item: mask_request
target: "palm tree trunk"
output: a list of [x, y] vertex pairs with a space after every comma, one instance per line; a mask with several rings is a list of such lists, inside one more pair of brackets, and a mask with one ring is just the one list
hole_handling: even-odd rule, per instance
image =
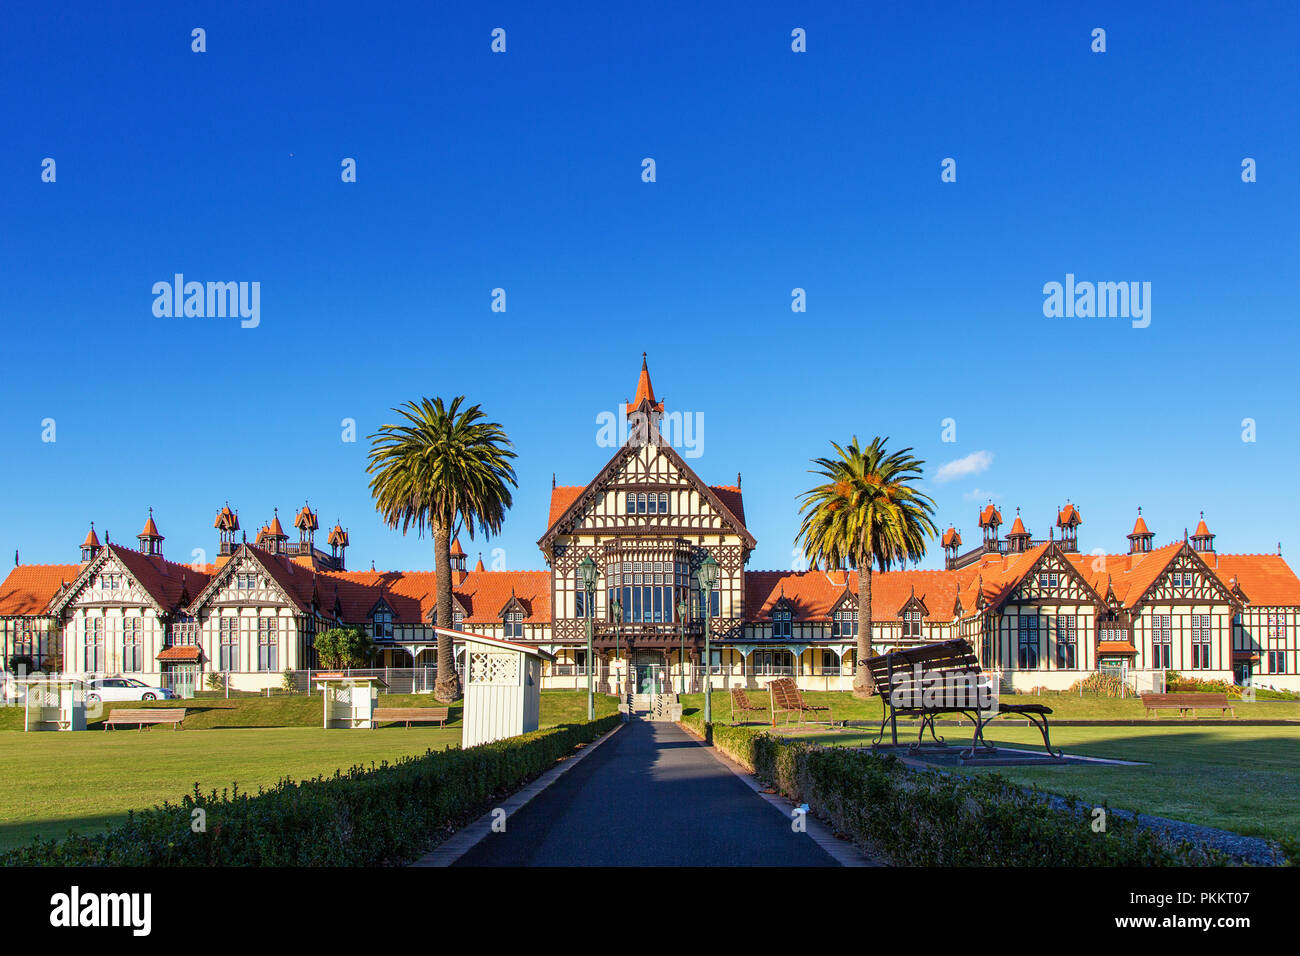
[[[448, 527], [435, 526], [433, 530], [435, 553], [435, 570], [437, 597], [437, 623], [439, 627], [452, 628], [452, 588], [450, 554], [450, 531]], [[437, 670], [434, 695], [439, 702], [450, 703], [460, 697], [459, 681], [455, 670], [453, 640], [439, 632], [437, 636]]]
[[866, 660], [872, 656], [872, 616], [871, 605], [872, 583], [872, 566], [870, 560], [859, 561], [858, 614], [857, 643], [853, 687], [853, 696], [862, 700], [874, 694], [874, 682], [865, 664]]

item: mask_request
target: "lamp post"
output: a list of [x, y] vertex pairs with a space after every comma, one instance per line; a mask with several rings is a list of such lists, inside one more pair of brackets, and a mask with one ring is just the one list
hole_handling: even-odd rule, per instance
[[[619, 657], [620, 653], [619, 649], [620, 645], [619, 631], [621, 622], [623, 617], [623, 607], [619, 599], [616, 597], [612, 604], [612, 614], [614, 622], [614, 627], [616, 643], [616, 648], [615, 661]], [[620, 698], [624, 693], [624, 680], [620, 679], [618, 691]], [[619, 676], [622, 677], [622, 671]]]
[[681, 653], [679, 661], [680, 673], [680, 693], [684, 696], [686, 692], [685, 675], [685, 631], [686, 617], [690, 606], [684, 596], [677, 604], [677, 609], [681, 642]]
[[586, 597], [584, 609], [586, 621], [587, 653], [586, 659], [587, 693], [587, 719], [592, 722], [595, 718], [592, 678], [593, 644], [593, 609], [595, 588], [598, 572], [596, 564], [588, 554], [579, 565], [580, 574]]
[[711, 723], [711, 592], [718, 579], [718, 564], [711, 554], [706, 554], [697, 572], [697, 580], [700, 586], [704, 620], [705, 689], [704, 712], [705, 723]]

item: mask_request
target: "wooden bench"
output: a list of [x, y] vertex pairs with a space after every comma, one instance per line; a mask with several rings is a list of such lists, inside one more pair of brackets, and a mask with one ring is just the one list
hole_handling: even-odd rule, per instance
[[773, 718], [777, 711], [785, 711], [788, 724], [790, 713], [798, 713], [801, 722], [805, 712], [815, 714], [825, 712], [828, 721], [832, 721], [830, 705], [816, 705], [808, 703], [804, 698], [794, 679], [790, 677], [779, 677], [767, 684], [772, 698]]
[[730, 690], [732, 719], [732, 723], [736, 723], [736, 713], [740, 712], [743, 716], [751, 714], [761, 714], [765, 719], [769, 713], [769, 709], [753, 703], [749, 697], [745, 689], [739, 686], [732, 686]]
[[874, 656], [865, 661], [883, 705], [882, 723], [872, 746], [877, 747], [883, 739], [886, 725], [890, 726], [892, 746], [898, 746], [897, 720], [900, 716], [921, 718], [917, 741], [908, 747], [912, 752], [923, 746], [925, 730], [929, 730], [933, 743], [943, 746], [945, 741], [935, 733], [934, 722], [939, 714], [954, 713], [970, 718], [975, 729], [971, 745], [959, 754], [964, 759], [973, 757], [976, 752], [993, 753], [997, 748], [987, 742], [983, 732], [988, 723], [1000, 716], [1011, 715], [1024, 717], [1040, 731], [1046, 752], [1058, 760], [1064, 753], [1050, 745], [1048, 717], [1052, 708], [1036, 704], [1009, 704], [996, 699], [991, 677], [983, 673], [969, 641], [959, 638]]
[[399, 708], [375, 708], [372, 715], [371, 729], [383, 722], [404, 722], [406, 726], [410, 727], [412, 723], [431, 723], [435, 722], [444, 727], [448, 719], [449, 711], [448, 707], [434, 708], [403, 707]]
[[1225, 712], [1235, 717], [1235, 712], [1225, 693], [1186, 692], [1188, 693], [1142, 693], [1140, 696], [1148, 716], [1160, 709], [1177, 709], [1181, 715], [1190, 711], [1194, 719], [1196, 709], [1219, 709], [1221, 717]]
[[104, 729], [109, 730], [119, 724], [134, 724], [141, 730], [148, 726], [159, 724], [172, 724], [174, 729], [181, 728], [186, 712], [186, 708], [165, 709], [161, 708], [148, 708], [146, 709], [112, 709], [104, 721]]

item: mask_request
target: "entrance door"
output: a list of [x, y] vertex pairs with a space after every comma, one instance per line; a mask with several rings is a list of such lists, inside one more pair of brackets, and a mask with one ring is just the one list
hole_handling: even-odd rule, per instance
[[633, 671], [635, 691], [638, 694], [657, 694], [663, 692], [663, 664], [653, 663], [654, 658], [644, 657], [638, 654], [633, 659]]
[[165, 664], [162, 674], [162, 686], [176, 693], [179, 697], [187, 699], [193, 698], [198, 680], [198, 670], [197, 665], [187, 664]]

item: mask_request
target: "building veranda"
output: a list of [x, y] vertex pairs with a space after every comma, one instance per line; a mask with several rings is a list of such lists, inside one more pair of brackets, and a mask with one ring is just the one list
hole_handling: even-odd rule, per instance
[[[708, 485], [660, 433], [664, 412], [643, 362], [634, 398], [627, 404], [628, 438], [595, 476], [582, 485], [553, 484], [548, 515], [538, 543], [544, 570], [500, 571], [471, 567], [458, 540], [452, 551], [454, 629], [534, 646], [546, 654], [546, 686], [585, 687], [586, 668], [594, 662], [599, 690], [619, 687], [642, 693], [699, 688], [704, 664], [704, 618], [709, 618], [715, 688], [789, 674], [807, 689], [850, 688], [857, 626], [857, 572], [851, 569], [757, 570], [747, 567], [757, 542], [746, 526], [742, 485]], [[942, 535], [944, 569], [876, 572], [871, 593], [875, 651], [964, 636], [1009, 689], [1063, 689], [1101, 669], [1122, 673], [1139, 684], [1161, 671], [1300, 691], [1300, 582], [1280, 554], [1220, 554], [1203, 516], [1191, 535], [1159, 545], [1139, 512], [1124, 549], [1108, 554], [1082, 553], [1078, 541], [1082, 515], [1075, 503], [1057, 509], [1047, 538], [1032, 536], [1018, 513], [1005, 535], [1001, 511], [991, 503], [978, 514], [979, 544], [963, 552], [961, 532], [951, 527]], [[152, 512], [132, 548], [99, 536], [92, 524], [75, 564], [17, 565], [0, 586], [0, 649], [3, 659], [77, 677], [120, 673], [158, 682], [200, 684], [213, 672], [229, 673], [236, 688], [278, 687], [285, 671], [318, 667], [313, 638], [325, 628], [356, 625], [373, 637], [382, 667], [433, 667], [436, 644], [436, 589], [433, 571], [347, 570], [348, 531], [337, 524], [317, 548], [318, 514], [305, 504], [294, 516], [295, 542], [281, 525], [278, 513], [249, 540], [228, 503], [216, 514], [217, 553], [215, 562], [195, 566], [170, 561]], [[717, 564], [717, 584], [703, 594], [697, 572], [707, 557]], [[596, 564], [599, 586], [586, 593], [579, 568], [587, 558]], [[595, 661], [587, 661], [587, 625], [591, 623]]]

